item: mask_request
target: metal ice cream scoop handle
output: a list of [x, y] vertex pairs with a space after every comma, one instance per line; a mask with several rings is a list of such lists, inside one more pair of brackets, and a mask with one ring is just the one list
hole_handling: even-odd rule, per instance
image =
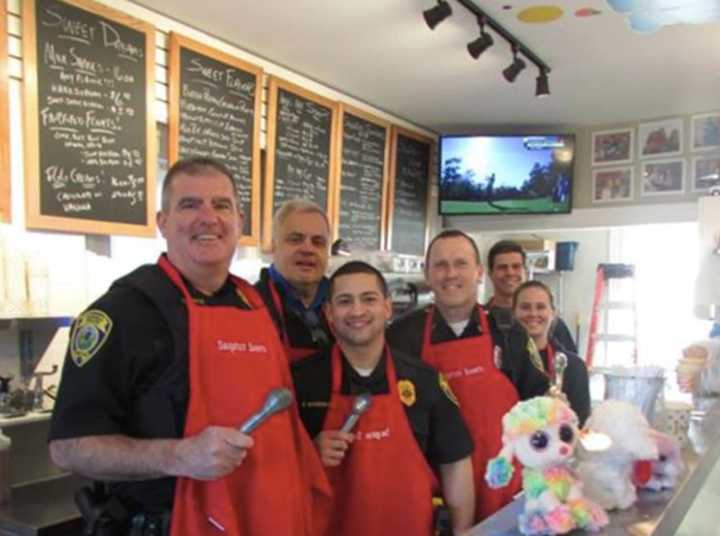
[[372, 398], [369, 393], [365, 393], [357, 396], [354, 400], [350, 415], [347, 418], [341, 429], [342, 432], [350, 432], [357, 422], [361, 415], [369, 409], [372, 403]]
[[273, 415], [288, 408], [293, 403], [293, 396], [291, 390], [284, 388], [278, 388], [271, 391], [268, 395], [262, 408], [245, 421], [238, 429], [245, 434], [249, 434], [253, 431], [261, 424]]
[[553, 361], [554, 369], [554, 377], [550, 379], [549, 395], [562, 400], [567, 403], [567, 398], [565, 394], [562, 390], [562, 387], [564, 379], [564, 374], [567, 367], [568, 358], [566, 354], [562, 352], [558, 352], [555, 356]]

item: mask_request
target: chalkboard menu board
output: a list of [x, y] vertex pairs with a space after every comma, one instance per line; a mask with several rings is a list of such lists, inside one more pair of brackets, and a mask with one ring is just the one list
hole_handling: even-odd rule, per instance
[[409, 131], [395, 127], [393, 131], [393, 140], [391, 152], [390, 225], [391, 232], [389, 246], [392, 251], [404, 254], [423, 255], [425, 250], [428, 214], [428, 200], [430, 163], [432, 140]]
[[258, 245], [260, 234], [260, 120], [262, 77], [262, 69], [219, 51], [173, 33], [170, 38], [170, 92], [169, 113], [170, 139], [169, 153], [171, 162], [192, 156], [211, 157], [224, 163], [233, 173], [245, 219], [241, 242], [247, 245]]
[[6, 2], [0, 0], [0, 221], [9, 222], [11, 202], [10, 189], [11, 178], [10, 174], [9, 147], [9, 118], [8, 85], [9, 81], [8, 70], [8, 44], [7, 35]]
[[382, 248], [386, 207], [385, 200], [389, 154], [390, 124], [359, 110], [340, 103], [340, 121], [342, 134], [340, 138], [340, 190], [338, 207], [335, 212], [339, 221], [335, 223], [335, 228], [339, 229], [338, 236], [350, 245], [351, 250], [359, 249], [378, 250]]
[[26, 107], [26, 197], [28, 227], [105, 234], [154, 235], [156, 147], [154, 112], [154, 30], [150, 25], [88, 0], [27, 0], [23, 2], [24, 40], [24, 72]]
[[312, 201], [326, 209], [332, 222], [331, 209], [335, 192], [333, 155], [335, 154], [336, 104], [332, 101], [277, 78], [271, 78], [269, 102], [267, 175], [264, 204], [264, 244], [270, 244], [272, 214], [287, 200], [301, 198]]

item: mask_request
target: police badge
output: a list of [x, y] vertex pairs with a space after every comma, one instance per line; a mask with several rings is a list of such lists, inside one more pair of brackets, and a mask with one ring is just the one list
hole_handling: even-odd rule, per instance
[[70, 339], [70, 357], [77, 366], [81, 367], [91, 360], [106, 341], [112, 329], [113, 323], [109, 316], [104, 312], [98, 309], [93, 309], [85, 312], [74, 322]]

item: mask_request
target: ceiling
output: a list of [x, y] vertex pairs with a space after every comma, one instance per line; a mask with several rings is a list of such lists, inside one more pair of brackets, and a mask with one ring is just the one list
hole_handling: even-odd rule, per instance
[[[435, 5], [435, 0], [153, 0], [135, 0], [139, 4], [198, 29], [401, 118], [439, 133], [520, 126], [572, 126], [609, 124], [720, 109], [720, 22], [668, 26], [651, 33], [632, 32], [624, 15], [614, 12], [605, 0], [475, 0], [476, 4], [511, 32], [552, 68], [550, 79], [551, 97], [540, 99], [534, 97], [537, 70], [531, 63], [512, 85], [503, 79], [500, 72], [512, 61], [509, 45], [495, 34], [495, 45], [477, 60], [471, 59], [464, 46], [478, 35], [476, 19], [454, 0], [449, 0], [454, 14], [431, 31], [422, 19], [422, 11]], [[564, 15], [552, 22], [531, 24], [518, 21], [520, 11], [539, 4], [561, 6]], [[590, 7], [601, 14], [578, 18], [575, 11]]]

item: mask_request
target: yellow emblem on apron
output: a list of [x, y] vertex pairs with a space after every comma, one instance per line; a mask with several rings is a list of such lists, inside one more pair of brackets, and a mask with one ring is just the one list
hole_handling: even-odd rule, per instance
[[407, 380], [399, 380], [397, 384], [398, 390], [399, 395], [401, 400], [405, 405], [409, 407], [413, 405], [416, 401], [416, 397], [415, 386], [411, 381]]

